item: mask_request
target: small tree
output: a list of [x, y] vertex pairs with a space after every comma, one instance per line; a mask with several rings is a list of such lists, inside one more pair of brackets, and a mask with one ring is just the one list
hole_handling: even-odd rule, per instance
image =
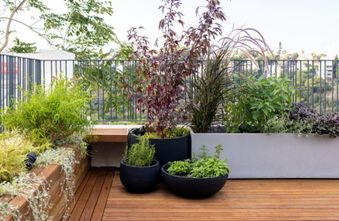
[[220, 1], [216, 0], [206, 0], [207, 4], [203, 13], [199, 14], [200, 7], [197, 8], [196, 13], [199, 17], [199, 23], [197, 28], [191, 27], [179, 34], [173, 28], [175, 24], [185, 25], [182, 19], [183, 14], [178, 11], [181, 4], [181, 0], [163, 0], [164, 4], [158, 8], [164, 13], [164, 18], [160, 20], [159, 25], [163, 38], [163, 45], [157, 50], [153, 50], [149, 48], [149, 43], [147, 37], [138, 35], [138, 28], [131, 28], [128, 33], [128, 36], [136, 50], [134, 54], [139, 60], [139, 72], [145, 76], [147, 86], [143, 96], [138, 100], [145, 105], [148, 118], [148, 122], [146, 126], [148, 132], [155, 132], [163, 138], [166, 137], [166, 130], [172, 130], [180, 120], [186, 119], [188, 113], [185, 107], [181, 106], [180, 102], [183, 97], [185, 90], [185, 79], [189, 76], [197, 72], [200, 65], [199, 60], [208, 53], [214, 39], [222, 33], [221, 26], [217, 21], [221, 22], [225, 20], [225, 16], [220, 6]]

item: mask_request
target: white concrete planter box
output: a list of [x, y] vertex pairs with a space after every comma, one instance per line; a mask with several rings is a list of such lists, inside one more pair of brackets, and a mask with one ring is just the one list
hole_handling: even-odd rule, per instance
[[307, 135], [309, 136], [290, 134], [229, 134], [225, 133], [221, 134], [209, 133], [203, 134], [192, 134], [192, 153], [199, 153], [202, 145], [209, 147], [210, 151], [214, 151], [214, 147], [219, 144], [222, 144], [224, 149], [221, 156], [223, 158], [227, 158], [231, 169], [230, 178], [339, 178], [339, 138], [330, 138], [326, 136]]

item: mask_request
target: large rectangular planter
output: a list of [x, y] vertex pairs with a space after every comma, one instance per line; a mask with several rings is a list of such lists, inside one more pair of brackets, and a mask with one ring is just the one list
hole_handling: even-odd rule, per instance
[[209, 133], [203, 134], [192, 134], [192, 152], [196, 154], [200, 152], [200, 146], [205, 145], [209, 148], [210, 152], [214, 151], [214, 147], [221, 143], [224, 149], [221, 155], [222, 158], [227, 158], [231, 169], [230, 178], [339, 178], [339, 138], [329, 138], [328, 136], [284, 134], [229, 134], [225, 133], [221, 134]]

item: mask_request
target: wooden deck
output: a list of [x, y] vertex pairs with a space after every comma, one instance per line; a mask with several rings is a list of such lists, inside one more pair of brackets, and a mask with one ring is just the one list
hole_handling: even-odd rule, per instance
[[169, 220], [195, 221], [204, 220], [255, 220], [262, 221], [267, 220], [271, 221], [276, 220], [339, 220], [339, 180], [229, 180], [221, 191], [216, 195], [211, 198], [203, 200], [193, 200], [183, 199], [173, 195], [161, 186], [154, 192], [146, 194], [130, 194], [125, 191], [120, 181], [118, 172], [114, 175], [114, 170], [105, 168], [103, 169], [91, 169], [80, 186], [76, 194], [75, 199], [76, 203], [73, 209], [69, 220], [91, 220], [95, 221], [132, 220], [152, 220], [156, 221]]

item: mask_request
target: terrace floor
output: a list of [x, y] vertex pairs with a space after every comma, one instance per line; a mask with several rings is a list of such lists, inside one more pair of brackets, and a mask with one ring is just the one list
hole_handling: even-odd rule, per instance
[[103, 220], [107, 221], [120, 220], [152, 220], [156, 221], [167, 220], [183, 220], [188, 221], [192, 220], [196, 221], [203, 220], [258, 220], [262, 221], [267, 220], [271, 221], [276, 220], [339, 220], [339, 180], [305, 180], [295, 179], [289, 180], [285, 179], [277, 180], [229, 180], [221, 191], [211, 198], [202, 200], [194, 200], [184, 199], [176, 196], [167, 191], [161, 184], [156, 191], [148, 194], [130, 194], [125, 191], [120, 181], [118, 171], [110, 168], [92, 168], [88, 173], [83, 182], [80, 186], [75, 196], [75, 204], [71, 209], [71, 215], [69, 220], [91, 220], [96, 221]]

